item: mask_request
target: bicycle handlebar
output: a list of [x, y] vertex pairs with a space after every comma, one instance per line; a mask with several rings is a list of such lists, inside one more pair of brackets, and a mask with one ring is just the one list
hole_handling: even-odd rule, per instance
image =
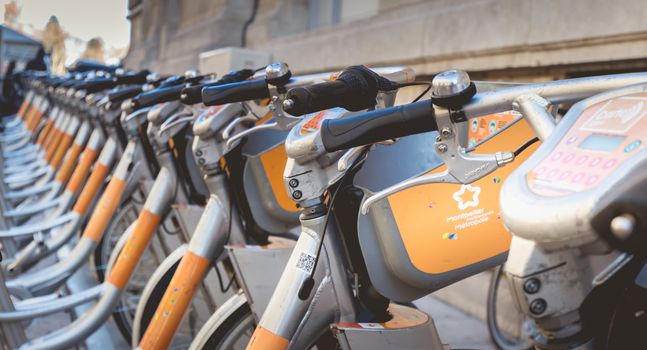
[[93, 93], [114, 87], [116, 83], [114, 79], [108, 78], [95, 78], [90, 80], [85, 81], [76, 86], [77, 90], [85, 90], [88, 94]]
[[184, 88], [181, 92], [180, 101], [185, 104], [196, 104], [203, 101], [202, 94], [202, 89], [208, 87], [216, 86], [238, 82], [246, 80], [254, 75], [254, 71], [249, 69], [244, 69], [226, 74], [216, 81], [204, 83], [189, 87]]
[[430, 100], [426, 100], [410, 104], [377, 110], [341, 119], [331, 119], [323, 121], [321, 127], [321, 138], [326, 151], [331, 152], [415, 134], [437, 130], [433, 106]]
[[287, 113], [298, 116], [336, 107], [341, 107], [350, 111], [358, 111], [373, 107], [376, 103], [378, 91], [390, 91], [398, 88], [398, 84], [383, 77], [364, 66], [352, 66], [343, 70], [335, 80], [302, 87], [297, 87], [288, 91], [284, 108]]
[[263, 79], [254, 80], [208, 87], [202, 88], [202, 100], [204, 104], [208, 106], [219, 105], [230, 103], [241, 102], [249, 100], [256, 100], [265, 98], [269, 98], [270, 95], [267, 82]]
[[133, 72], [118, 76], [115, 78], [116, 84], [120, 85], [121, 84], [144, 84], [147, 82], [146, 77], [150, 74], [150, 70], [145, 69], [138, 72]]
[[133, 109], [137, 109], [152, 106], [160, 103], [167, 102], [179, 99], [182, 89], [184, 89], [184, 84], [179, 84], [181, 85], [176, 85], [158, 88], [153, 90], [141, 93], [137, 97], [133, 98], [131, 105]]
[[108, 94], [108, 99], [111, 104], [121, 103], [123, 101], [129, 98], [136, 96], [142, 92], [142, 86], [131, 86], [113, 91]]

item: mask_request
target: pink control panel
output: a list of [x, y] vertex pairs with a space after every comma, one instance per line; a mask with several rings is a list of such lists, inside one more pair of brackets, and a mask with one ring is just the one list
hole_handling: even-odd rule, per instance
[[562, 196], [591, 189], [606, 179], [618, 166], [641, 150], [647, 141], [647, 93], [624, 96], [594, 104], [585, 110], [553, 151], [534, 168], [527, 176], [527, 182], [530, 189], [537, 194], [547, 196]]

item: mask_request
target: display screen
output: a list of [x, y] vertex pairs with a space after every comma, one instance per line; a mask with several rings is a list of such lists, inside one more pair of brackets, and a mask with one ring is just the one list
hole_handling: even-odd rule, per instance
[[606, 152], [610, 152], [617, 148], [624, 140], [626, 136], [616, 136], [596, 134], [591, 134], [579, 144], [580, 148], [588, 150]]

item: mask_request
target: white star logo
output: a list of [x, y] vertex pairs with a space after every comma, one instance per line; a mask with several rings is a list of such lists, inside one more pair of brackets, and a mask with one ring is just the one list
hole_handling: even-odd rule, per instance
[[[460, 210], [464, 210], [470, 207], [476, 207], [479, 205], [479, 201], [478, 197], [481, 191], [480, 187], [468, 185], [463, 184], [459, 190], [453, 194], [453, 199], [458, 202], [458, 207]], [[472, 195], [472, 200], [464, 201], [462, 197], [466, 191], [470, 192]]]

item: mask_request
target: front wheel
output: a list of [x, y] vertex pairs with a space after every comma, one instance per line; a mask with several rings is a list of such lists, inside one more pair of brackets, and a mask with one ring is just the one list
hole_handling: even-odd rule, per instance
[[[134, 321], [137, 324], [138, 334], [133, 334], [133, 344], [139, 344], [159, 305], [177, 269], [181, 259], [186, 249], [180, 248], [170, 256], [153, 275], [155, 277], [145, 288], [138, 306]], [[213, 290], [208, 285], [210, 281], [208, 276], [202, 280], [201, 285], [192, 298], [185, 316], [183, 317], [170, 345], [168, 349], [187, 349], [201, 328], [207, 321], [210, 315], [215, 311], [217, 301]]]
[[[244, 294], [237, 294], [231, 298], [211, 317], [197, 335], [191, 345], [190, 350], [232, 349], [237, 350], [246, 348], [256, 328], [256, 321]], [[325, 332], [315, 343], [309, 350], [333, 350], [339, 348], [335, 338], [331, 332]]]
[[251, 310], [247, 302], [244, 302], [234, 308], [224, 320], [220, 321], [215, 317], [210, 318], [193, 342], [190, 349], [197, 350], [226, 349], [231, 349], [236, 350], [241, 349], [245, 349], [255, 329], [255, 321]]

